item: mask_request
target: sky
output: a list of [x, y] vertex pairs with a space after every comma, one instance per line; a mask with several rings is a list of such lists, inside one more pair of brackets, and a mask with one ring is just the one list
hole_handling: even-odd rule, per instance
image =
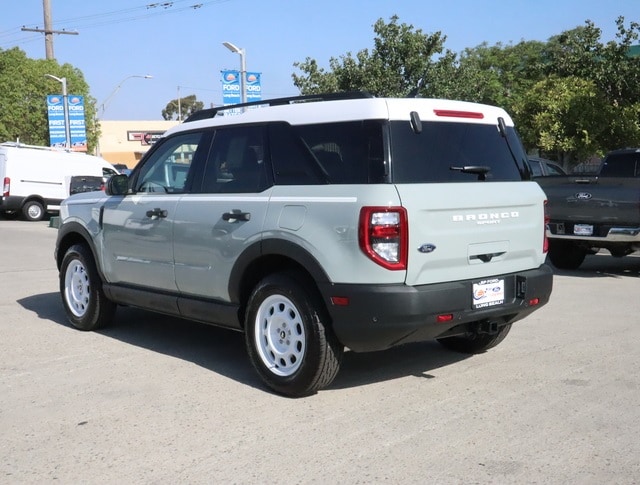
[[[615, 39], [617, 16], [624, 16], [626, 26], [631, 21], [640, 22], [640, 0], [405, 0], [145, 0], [50, 0], [54, 30], [77, 31], [78, 35], [54, 35], [54, 56], [60, 64], [68, 63], [81, 70], [98, 105], [105, 105], [100, 118], [106, 120], [162, 120], [161, 112], [171, 100], [193, 94], [207, 106], [222, 104], [221, 69], [240, 69], [240, 56], [223, 47], [225, 41], [245, 49], [246, 71], [261, 72], [262, 99], [299, 95], [292, 79], [292, 73], [302, 74], [293, 64], [312, 57], [321, 67], [328, 68], [330, 58], [373, 48], [373, 25], [379, 18], [388, 23], [392, 15], [426, 34], [440, 32], [446, 36], [445, 47], [455, 52], [486, 42], [490, 45], [516, 43], [522, 40], [544, 40], [592, 20], [602, 31], [603, 42]], [[21, 48], [30, 58], [45, 59], [44, 34], [21, 31], [22, 27], [43, 29], [43, 0], [0, 0], [0, 49]]]

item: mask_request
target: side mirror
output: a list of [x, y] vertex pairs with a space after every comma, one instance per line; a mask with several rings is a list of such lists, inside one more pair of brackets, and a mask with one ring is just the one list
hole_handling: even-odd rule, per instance
[[127, 175], [121, 174], [117, 174], [119, 175], [114, 175], [109, 178], [105, 190], [106, 195], [125, 195], [128, 193], [129, 185], [129, 180]]

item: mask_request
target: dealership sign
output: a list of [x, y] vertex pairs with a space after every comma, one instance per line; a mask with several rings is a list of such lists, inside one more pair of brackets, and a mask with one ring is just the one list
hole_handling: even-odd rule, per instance
[[[239, 71], [235, 70], [220, 71], [222, 72], [222, 83], [223, 105], [237, 104], [242, 102], [240, 75]], [[258, 101], [262, 100], [261, 91], [261, 73], [255, 72], [247, 72], [245, 80], [246, 94], [247, 102]]]
[[[73, 151], [87, 151], [87, 139], [85, 122], [84, 101], [84, 96], [68, 95], [68, 111], [70, 139], [68, 144]], [[64, 101], [62, 95], [47, 95], [47, 104], [49, 127], [50, 147], [62, 148], [66, 147], [67, 143], [64, 109]]]

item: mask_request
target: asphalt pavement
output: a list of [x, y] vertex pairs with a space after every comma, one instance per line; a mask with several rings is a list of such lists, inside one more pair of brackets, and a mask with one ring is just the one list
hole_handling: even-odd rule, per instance
[[364, 354], [347, 352], [339, 375], [329, 388], [305, 399], [287, 399], [267, 391], [253, 371], [245, 352], [242, 334], [128, 308], [118, 308], [114, 324], [98, 332], [80, 332], [67, 324], [58, 291], [58, 274], [53, 258], [56, 230], [44, 222], [33, 223], [0, 219], [0, 483], [108, 484], [112, 483], [267, 484], [437, 483], [442, 484], [640, 484], [640, 256], [616, 259], [604, 254], [589, 256], [580, 270], [556, 272], [551, 303], [515, 325], [503, 344], [483, 354], [471, 357], [451, 352], [432, 342], [409, 345], [383, 352]]

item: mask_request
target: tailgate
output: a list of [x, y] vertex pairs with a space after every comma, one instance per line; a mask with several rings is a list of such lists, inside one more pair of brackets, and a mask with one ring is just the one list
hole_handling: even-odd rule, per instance
[[409, 240], [408, 263], [406, 283], [413, 286], [440, 282], [472, 279], [515, 272], [539, 267], [544, 261], [545, 255], [542, 251], [544, 235], [544, 193], [535, 182], [481, 182], [468, 183], [398, 184], [397, 188], [403, 205], [408, 211]]
[[636, 178], [590, 177], [577, 179], [573, 177], [556, 181], [539, 181], [545, 191], [549, 200], [548, 209], [552, 221], [575, 222], [628, 225], [637, 225], [640, 221], [640, 179]]

